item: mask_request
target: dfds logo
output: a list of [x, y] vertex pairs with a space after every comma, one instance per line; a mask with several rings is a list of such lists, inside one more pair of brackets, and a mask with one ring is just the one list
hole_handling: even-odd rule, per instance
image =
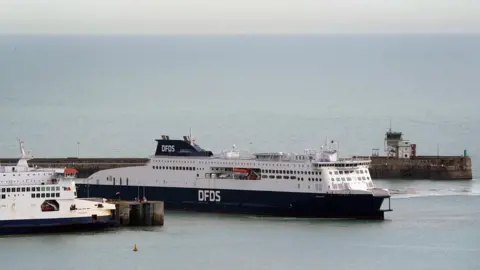
[[173, 145], [162, 145], [161, 147], [161, 151], [164, 152], [175, 152], [175, 146]]
[[198, 200], [201, 201], [220, 202], [221, 200], [220, 191], [206, 190], [199, 190], [198, 193]]

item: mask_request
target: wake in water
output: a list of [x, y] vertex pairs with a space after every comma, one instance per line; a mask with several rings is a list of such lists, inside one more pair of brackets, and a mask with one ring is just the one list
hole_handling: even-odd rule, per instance
[[461, 187], [456, 188], [417, 188], [395, 189], [389, 189], [392, 198], [406, 198], [419, 197], [440, 196], [480, 196], [480, 191], [476, 191], [469, 188]]

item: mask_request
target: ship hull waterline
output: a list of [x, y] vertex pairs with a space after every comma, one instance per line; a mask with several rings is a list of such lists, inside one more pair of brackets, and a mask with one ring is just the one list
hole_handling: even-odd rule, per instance
[[[392, 210], [390, 206], [390, 196], [375, 196], [371, 194], [331, 194], [263, 191], [239, 190], [211, 189], [167, 187], [140, 186], [124, 186], [85, 184], [77, 184], [77, 192], [79, 198], [99, 197], [109, 199], [134, 200], [144, 197], [149, 200], [156, 201], [163, 201], [165, 210], [219, 213], [240, 214], [263, 216], [306, 218], [370, 219], [379, 220], [384, 220], [384, 213]], [[384, 200], [388, 200], [388, 209], [381, 209]]]
[[102, 216], [90, 217], [60, 218], [27, 219], [15, 220], [0, 220], [0, 235], [23, 234], [50, 233], [72, 232], [104, 230], [103, 229], [117, 226], [113, 217], [113, 215], [100, 215]]

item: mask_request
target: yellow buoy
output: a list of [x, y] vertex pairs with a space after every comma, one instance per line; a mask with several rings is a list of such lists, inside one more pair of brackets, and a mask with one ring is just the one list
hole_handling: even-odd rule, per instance
[[136, 244], [134, 244], [133, 251], [136, 252], [137, 250]]

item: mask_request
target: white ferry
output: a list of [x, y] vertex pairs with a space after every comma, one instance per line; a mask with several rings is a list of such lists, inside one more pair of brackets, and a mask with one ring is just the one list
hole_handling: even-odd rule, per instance
[[94, 229], [114, 225], [113, 215], [116, 206], [108, 203], [100, 203], [77, 198], [75, 181], [77, 170], [73, 169], [43, 168], [42, 169], [29, 167], [23, 146], [23, 142], [20, 142], [21, 156], [16, 166], [0, 166], [0, 233], [5, 234], [55, 231], [78, 229]]
[[[156, 151], [145, 166], [128, 167], [109, 169], [96, 172], [83, 182], [77, 184], [80, 197], [95, 197], [116, 198], [117, 194], [121, 194], [122, 199], [131, 200], [144, 197], [153, 200], [162, 200], [166, 210], [178, 210], [233, 213], [293, 217], [384, 219], [384, 211], [390, 211], [390, 195], [387, 190], [376, 188], [369, 174], [370, 159], [339, 159], [337, 150], [325, 144], [320, 152], [306, 150], [302, 154], [288, 153], [261, 153], [245, 156], [235, 149], [216, 155], [203, 149], [189, 136], [184, 136], [183, 140], [171, 139], [167, 135], [157, 140]], [[385, 208], [381, 206], [386, 198], [389, 202]]]

